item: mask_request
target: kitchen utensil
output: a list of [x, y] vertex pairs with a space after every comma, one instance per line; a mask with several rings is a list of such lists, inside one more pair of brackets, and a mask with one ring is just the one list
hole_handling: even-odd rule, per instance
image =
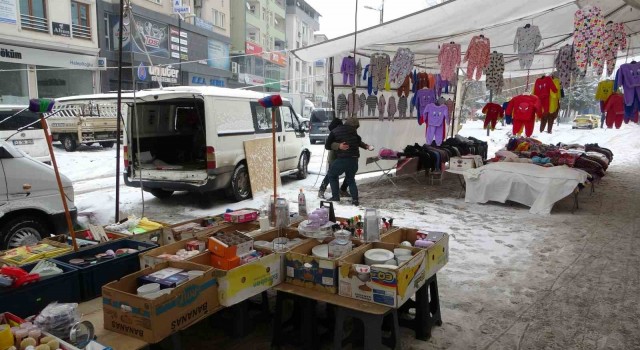
[[374, 249], [367, 250], [364, 254], [365, 263], [368, 265], [379, 264], [386, 264], [386, 262], [394, 258], [394, 254], [389, 250], [383, 249], [374, 248]]
[[410, 249], [402, 248], [394, 248], [394, 254], [396, 257], [399, 256], [403, 255], [406, 256], [406, 255], [410, 256], [412, 255], [412, 251]]
[[326, 244], [321, 244], [312, 248], [312, 255], [316, 257], [327, 258], [328, 258], [328, 245]]

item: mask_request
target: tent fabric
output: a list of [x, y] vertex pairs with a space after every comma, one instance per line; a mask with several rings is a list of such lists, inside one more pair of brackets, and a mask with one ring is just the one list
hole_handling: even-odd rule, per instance
[[[574, 0], [517, 0], [501, 1], [499, 5], [488, 5], [487, 0], [451, 0], [441, 4], [374, 27], [357, 31], [356, 44], [358, 53], [368, 55], [374, 52], [387, 52], [391, 57], [399, 47], [408, 47], [416, 54], [415, 63], [424, 68], [438, 71], [440, 68], [437, 62], [440, 44], [452, 41], [461, 44], [464, 53], [473, 36], [482, 34], [491, 40], [491, 50], [505, 54], [505, 73], [513, 77], [530, 74], [547, 73], [553, 69], [555, 57], [560, 46], [572, 43], [573, 25], [573, 16], [579, 5]], [[513, 45], [516, 29], [528, 23], [538, 26], [543, 38], [530, 70], [521, 69]], [[580, 6], [595, 5], [600, 7], [607, 20], [625, 23], [627, 34], [637, 34], [640, 30], [639, 9], [632, 9], [622, 0], [599, 1], [595, 0], [580, 1]], [[305, 61], [313, 61], [353, 50], [354, 33], [303, 48], [292, 50], [292, 54]]]

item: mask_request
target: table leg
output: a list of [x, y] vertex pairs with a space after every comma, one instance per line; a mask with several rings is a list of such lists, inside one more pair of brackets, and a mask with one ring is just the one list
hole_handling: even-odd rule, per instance
[[301, 302], [303, 318], [302, 319], [301, 330], [301, 334], [303, 339], [304, 349], [318, 349], [318, 343], [316, 337], [317, 325], [317, 321], [315, 313], [316, 301], [312, 299], [304, 298]]
[[233, 306], [232, 305], [234, 315], [233, 320], [233, 335], [236, 337], [241, 337], [245, 336], [248, 332], [249, 328], [248, 322], [250, 321], [249, 316], [249, 302], [250, 301], [246, 300]]
[[335, 309], [335, 315], [334, 338], [334, 350], [340, 350], [343, 348], [342, 344], [344, 337], [344, 328], [345, 312], [342, 307], [336, 306]]
[[431, 328], [429, 322], [430, 316], [429, 297], [428, 292], [429, 284], [428, 282], [416, 291], [416, 303], [415, 307], [416, 313], [413, 323], [413, 327], [415, 332], [415, 337], [420, 340], [427, 341], [431, 336]]
[[277, 292], [276, 301], [276, 306], [274, 318], [272, 326], [273, 327], [272, 334], [272, 346], [276, 347], [282, 345], [283, 324], [282, 323], [284, 296], [282, 292]]

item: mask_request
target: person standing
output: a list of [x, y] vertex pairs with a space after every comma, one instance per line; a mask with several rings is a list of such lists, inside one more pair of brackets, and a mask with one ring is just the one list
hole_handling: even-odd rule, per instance
[[[329, 185], [328, 172], [327, 172], [319, 188], [318, 197], [325, 200], [325, 192], [328, 185]], [[342, 120], [334, 117], [328, 127], [328, 129], [330, 132], [339, 126], [343, 125]], [[336, 158], [335, 151], [328, 149], [327, 162], [328, 168], [329, 170], [331, 165]], [[340, 192], [342, 196], [349, 195], [347, 191], [347, 184], [345, 179], [340, 188]]]
[[331, 131], [325, 144], [325, 149], [335, 151], [336, 159], [331, 165], [327, 175], [332, 191], [332, 201], [340, 201], [339, 177], [343, 172], [345, 175], [345, 180], [352, 198], [352, 204], [358, 206], [359, 202], [358, 190], [356, 185], [355, 176], [358, 170], [358, 159], [360, 155], [359, 150], [361, 147], [373, 152], [373, 147], [364, 143], [361, 138], [357, 133], [357, 128], [359, 128], [359, 122], [357, 118], [347, 118], [343, 125], [337, 127]]

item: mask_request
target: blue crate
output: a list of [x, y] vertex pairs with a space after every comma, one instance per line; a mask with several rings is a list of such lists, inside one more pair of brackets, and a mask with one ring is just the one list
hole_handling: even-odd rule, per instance
[[[81, 300], [86, 301], [100, 296], [102, 291], [102, 286], [108, 283], [140, 270], [139, 258], [138, 255], [156, 247], [157, 245], [145, 242], [139, 242], [127, 239], [124, 239], [110, 242], [94, 247], [56, 257], [54, 260], [74, 267], [78, 269], [80, 277], [81, 289]], [[114, 251], [123, 248], [129, 248], [138, 249], [137, 253], [129, 254], [121, 256], [108, 260], [85, 266], [75, 266], [68, 263], [72, 259], [81, 258], [98, 254], [103, 253], [110, 249]]]
[[[10, 312], [22, 318], [37, 314], [51, 302], [69, 303], [72, 302], [80, 302], [81, 298], [80, 278], [78, 270], [74, 267], [64, 264], [56, 262], [56, 265], [63, 270], [62, 274], [43, 279], [37, 282], [28, 284], [17, 288], [0, 288], [0, 312]], [[37, 263], [32, 263], [19, 267], [29, 272], [35, 267]]]

